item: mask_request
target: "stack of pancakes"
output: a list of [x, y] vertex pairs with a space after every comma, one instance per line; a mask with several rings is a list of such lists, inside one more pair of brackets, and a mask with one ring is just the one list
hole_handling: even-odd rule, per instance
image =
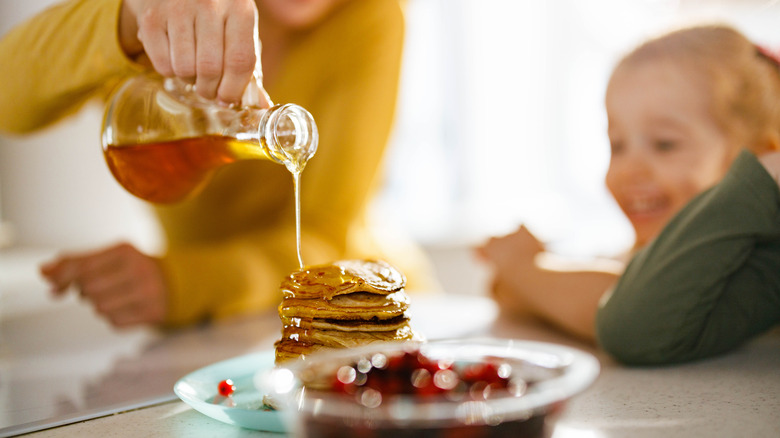
[[276, 344], [276, 363], [299, 358], [322, 349], [354, 347], [378, 341], [407, 340], [416, 338], [405, 312], [409, 306], [409, 299], [404, 290], [406, 280], [403, 274], [386, 262], [373, 260], [347, 260], [325, 265], [312, 266], [291, 274], [281, 284], [283, 299], [278, 309], [283, 324], [282, 337]]

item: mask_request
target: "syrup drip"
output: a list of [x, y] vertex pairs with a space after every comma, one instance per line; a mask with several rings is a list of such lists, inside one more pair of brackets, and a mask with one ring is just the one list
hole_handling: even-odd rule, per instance
[[301, 171], [293, 172], [294, 195], [295, 199], [295, 212], [296, 234], [296, 244], [298, 260], [300, 269], [304, 269], [304, 263], [302, 258], [301, 241], [301, 224], [300, 191], [300, 179]]
[[292, 175], [293, 179], [294, 191], [296, 234], [296, 245], [299, 267], [300, 271], [304, 269], [305, 265], [302, 258], [301, 241], [301, 218], [300, 195], [300, 178], [303, 170], [308, 161], [313, 155], [316, 148], [306, 147], [300, 147], [296, 133], [296, 129], [294, 129], [295, 121], [288, 117], [281, 120], [276, 134], [272, 140], [272, 145], [266, 144], [267, 139], [262, 139], [264, 149], [269, 151], [270, 158], [285, 166]]

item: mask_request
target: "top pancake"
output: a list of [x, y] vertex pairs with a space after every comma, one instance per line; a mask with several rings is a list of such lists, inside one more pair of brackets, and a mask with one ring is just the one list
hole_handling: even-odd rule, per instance
[[402, 289], [406, 283], [406, 278], [401, 272], [386, 262], [377, 260], [344, 260], [328, 264], [311, 266], [293, 273], [282, 282], [281, 289], [285, 298], [310, 299], [320, 299], [331, 300], [334, 296], [358, 292], [366, 292], [386, 295]]

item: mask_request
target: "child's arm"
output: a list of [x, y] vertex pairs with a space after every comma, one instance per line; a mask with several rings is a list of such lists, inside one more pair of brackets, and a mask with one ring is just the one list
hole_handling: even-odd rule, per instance
[[618, 262], [596, 261], [586, 267], [582, 266], [572, 267], [553, 266], [549, 263], [539, 263], [544, 248], [524, 226], [514, 233], [500, 238], [493, 238], [479, 250], [479, 255], [492, 266], [494, 275], [492, 287], [492, 291], [501, 309], [508, 313], [518, 315], [530, 315], [546, 321], [578, 337], [589, 340], [594, 339], [594, 321], [597, 307], [602, 295], [615, 283], [622, 268]]

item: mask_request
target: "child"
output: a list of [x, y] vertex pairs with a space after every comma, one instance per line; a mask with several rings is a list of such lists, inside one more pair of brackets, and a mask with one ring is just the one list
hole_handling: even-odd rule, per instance
[[[743, 148], [760, 155], [777, 149], [780, 137], [780, 74], [777, 64], [737, 31], [724, 26], [707, 26], [680, 30], [645, 43], [626, 56], [614, 70], [606, 93], [611, 159], [606, 178], [607, 186], [634, 228], [636, 239], [633, 251], [638, 251], [656, 238], [669, 220], [697, 195], [719, 183]], [[594, 340], [596, 314], [601, 298], [620, 278], [622, 268], [563, 271], [538, 266], [534, 258], [545, 249], [524, 227], [514, 234], [490, 240], [478, 251], [494, 272], [493, 292], [502, 307], [514, 313], [531, 314], [584, 339]], [[619, 332], [628, 321], [608, 323], [605, 315], [599, 334]], [[655, 313], [654, 317], [663, 320], [663, 315]]]

